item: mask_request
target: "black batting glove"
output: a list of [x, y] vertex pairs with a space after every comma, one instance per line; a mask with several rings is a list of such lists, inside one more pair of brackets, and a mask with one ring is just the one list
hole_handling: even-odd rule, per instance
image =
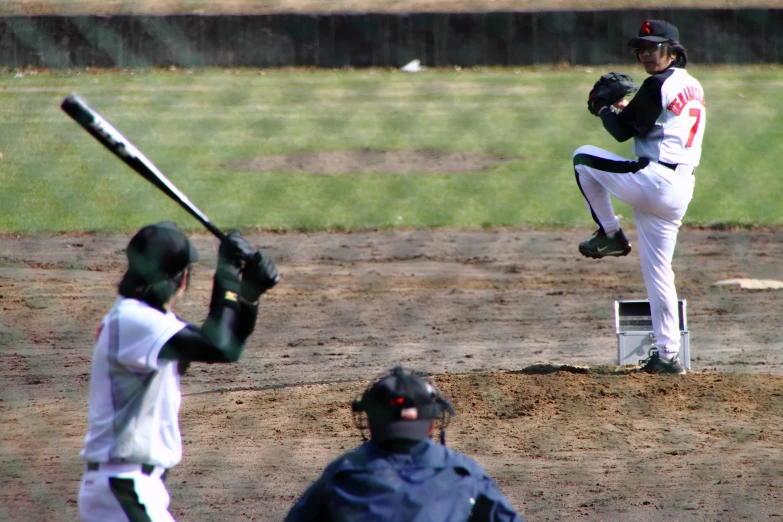
[[228, 306], [232, 308], [238, 308], [241, 288], [241, 273], [249, 257], [253, 255], [253, 251], [248, 242], [238, 231], [234, 230], [227, 235], [225, 239], [221, 241], [218, 251], [218, 260], [216, 272], [214, 278], [213, 292], [210, 306]]
[[259, 250], [252, 255], [247, 262], [244, 269], [241, 286], [241, 298], [251, 303], [255, 303], [263, 293], [272, 288], [279, 282], [280, 278], [275, 265], [271, 258], [263, 253]]
[[239, 231], [235, 230], [229, 233], [219, 246], [218, 255], [218, 271], [224, 270], [232, 272], [238, 277], [241, 273], [244, 266], [248, 259], [253, 256], [254, 252], [248, 241], [241, 235]]

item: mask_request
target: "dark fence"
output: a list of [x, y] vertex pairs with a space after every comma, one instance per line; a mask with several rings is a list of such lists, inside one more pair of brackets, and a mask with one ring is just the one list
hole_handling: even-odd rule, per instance
[[19, 68], [28, 66], [45, 67], [234, 66], [264, 67], [285, 66], [352, 67], [386, 66], [397, 67], [417, 58], [427, 66], [522, 65], [561, 63], [580, 64], [625, 63], [633, 59], [625, 45], [645, 18], [667, 19], [677, 25], [692, 63], [779, 63], [783, 58], [783, 9], [715, 10], [682, 10], [629, 10], [617, 11], [369, 14], [285, 14], [242, 16], [204, 15], [135, 16], [11, 16], [0, 18], [0, 66]]

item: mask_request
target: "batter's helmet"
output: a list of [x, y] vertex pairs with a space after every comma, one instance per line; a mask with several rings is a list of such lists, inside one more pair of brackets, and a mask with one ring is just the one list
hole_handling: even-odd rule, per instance
[[185, 233], [181, 231], [173, 221], [166, 221], [146, 226], [139, 230], [130, 241], [127, 248], [128, 266], [128, 271], [142, 277], [149, 285], [172, 278], [180, 273], [192, 263], [198, 260], [198, 255]]
[[[119, 294], [127, 298], [133, 298], [145, 302], [154, 307], [162, 310], [171, 297], [176, 293], [182, 282], [187, 268], [198, 259], [197, 253], [185, 234], [179, 229], [173, 221], [168, 221], [146, 226], [138, 231], [130, 241], [127, 248], [128, 268], [118, 286]], [[190, 280], [191, 270], [187, 270], [187, 285]]]

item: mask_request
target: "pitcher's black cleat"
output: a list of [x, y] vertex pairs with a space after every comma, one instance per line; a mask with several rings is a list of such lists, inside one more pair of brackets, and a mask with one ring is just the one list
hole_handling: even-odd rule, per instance
[[670, 360], [666, 360], [661, 358], [656, 348], [651, 348], [649, 357], [641, 362], [642, 366], [636, 371], [642, 373], [665, 374], [678, 374], [683, 375], [687, 372], [685, 367], [679, 363], [679, 359], [676, 355]]
[[607, 236], [603, 229], [600, 229], [594, 233], [594, 237], [579, 244], [579, 250], [582, 255], [589, 258], [599, 259], [604, 257], [611, 256], [619, 257], [624, 256], [631, 252], [631, 246], [625, 235], [620, 228], [612, 237]]

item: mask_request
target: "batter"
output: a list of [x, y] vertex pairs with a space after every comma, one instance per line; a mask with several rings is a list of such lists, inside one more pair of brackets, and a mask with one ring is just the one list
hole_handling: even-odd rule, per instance
[[164, 482], [168, 470], [178, 464], [183, 456], [178, 418], [181, 399], [180, 380], [191, 361], [216, 362], [235, 362], [240, 358], [246, 340], [255, 327], [260, 295], [277, 284], [278, 276], [274, 263], [260, 251], [255, 252], [238, 232], [232, 232], [221, 242], [208, 318], [201, 327], [183, 322], [174, 314], [173, 308], [186, 292], [193, 263], [198, 255], [186, 236], [172, 221], [143, 227], [131, 240], [127, 248], [128, 268], [119, 285], [117, 299], [101, 324], [93, 352], [90, 386], [88, 429], [81, 455], [86, 462], [78, 500], [80, 518], [86, 522], [170, 522], [174, 520], [168, 509], [170, 498]]

